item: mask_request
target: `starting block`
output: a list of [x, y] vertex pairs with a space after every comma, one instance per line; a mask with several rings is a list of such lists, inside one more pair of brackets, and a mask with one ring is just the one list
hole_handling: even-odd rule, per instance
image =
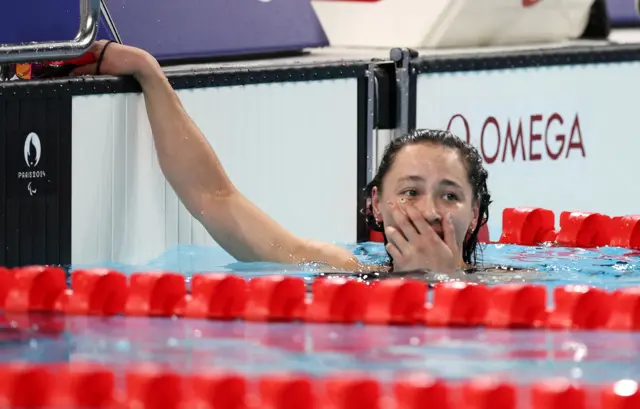
[[383, 0], [312, 0], [313, 6], [332, 46], [439, 48], [475, 47], [557, 42], [579, 38], [587, 25], [593, 0]]

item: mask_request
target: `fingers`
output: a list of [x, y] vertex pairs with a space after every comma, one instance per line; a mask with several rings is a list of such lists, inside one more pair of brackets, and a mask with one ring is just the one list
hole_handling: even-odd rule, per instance
[[[421, 240], [426, 246], [441, 246], [444, 242], [431, 225], [412, 203], [407, 203], [402, 205], [410, 222], [414, 227], [418, 234], [417, 240]], [[443, 230], [444, 228], [444, 221], [443, 224]]]
[[91, 46], [90, 45], [89, 52], [93, 53], [97, 58], [106, 44], [107, 44], [108, 40], [97, 40], [99, 41], [95, 41]]
[[93, 64], [84, 65], [76, 68], [71, 71], [71, 75], [77, 76], [88, 75], [96, 75], [97, 68], [97, 64], [93, 62]]
[[102, 51], [108, 42], [107, 40], [101, 40], [93, 42], [88, 51], [90, 53], [95, 57], [96, 62], [80, 66], [71, 71], [71, 75], [77, 76], [88, 75], [97, 75], [97, 61], [99, 58]]
[[455, 230], [452, 219], [451, 214], [448, 212], [443, 221], [444, 242], [451, 250], [454, 254], [458, 254], [458, 246], [457, 241], [455, 235]]
[[401, 253], [406, 254], [409, 252], [410, 241], [402, 234], [395, 228], [390, 226], [385, 228], [385, 234], [387, 238], [387, 241], [395, 245], [396, 247]]
[[436, 233], [432, 227], [418, 210], [411, 203], [407, 203], [403, 205], [405, 212], [419, 234], [430, 240], [440, 240], [439, 236]]
[[414, 241], [419, 239], [420, 234], [401, 206], [401, 205], [396, 203], [390, 202], [389, 206], [391, 210], [391, 215], [396, 225], [400, 231], [408, 241]]
[[387, 237], [388, 241], [396, 245], [400, 251], [404, 248], [409, 244], [410, 240], [408, 239], [394, 227], [389, 226], [385, 227], [384, 231]]
[[402, 254], [395, 244], [394, 244], [390, 242], [385, 247], [389, 255], [395, 260], [399, 260], [402, 258]]

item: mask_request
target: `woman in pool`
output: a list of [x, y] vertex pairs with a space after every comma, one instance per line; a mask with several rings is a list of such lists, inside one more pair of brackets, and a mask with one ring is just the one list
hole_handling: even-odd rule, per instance
[[267, 261], [294, 264], [309, 262], [322, 262], [341, 270], [361, 272], [387, 270], [402, 272], [422, 270], [452, 275], [475, 266], [478, 230], [487, 222], [490, 197], [487, 188], [487, 174], [477, 150], [451, 134], [443, 131], [419, 130], [394, 140], [387, 148], [376, 176], [366, 190], [370, 201], [367, 217], [373, 228], [384, 232], [387, 251], [391, 259], [390, 267], [362, 265], [351, 252], [339, 246], [300, 238], [285, 229], [258, 208], [236, 189], [226, 174], [215, 152], [183, 108], [160, 66], [152, 56], [142, 50], [114, 43], [100, 41], [93, 44], [92, 50], [99, 62], [77, 68], [73, 75], [132, 75], [141, 86], [162, 172], [190, 213], [203, 224], [214, 240], [239, 261]]

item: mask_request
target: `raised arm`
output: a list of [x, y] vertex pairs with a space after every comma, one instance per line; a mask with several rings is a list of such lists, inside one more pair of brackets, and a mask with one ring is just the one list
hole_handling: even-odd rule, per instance
[[[214, 240], [239, 261], [268, 261], [295, 264], [310, 261], [324, 262], [341, 269], [358, 270], [362, 267], [350, 252], [338, 246], [301, 239], [284, 228], [250, 201], [234, 187], [215, 152], [196, 125], [186, 112], [156, 60], [147, 53], [141, 50], [117, 44], [110, 44], [99, 69], [103, 74], [122, 75], [133, 75], [141, 85], [151, 126], [159, 163], [164, 175], [190, 213], [202, 223]], [[74, 73], [79, 75], [96, 73], [96, 64], [78, 68]], [[92, 50], [98, 57], [106, 42], [97, 42]]]

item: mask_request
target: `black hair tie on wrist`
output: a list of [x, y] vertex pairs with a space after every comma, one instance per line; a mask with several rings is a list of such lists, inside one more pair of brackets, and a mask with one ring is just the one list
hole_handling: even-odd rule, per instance
[[107, 42], [104, 47], [100, 54], [99, 59], [98, 57], [97, 63], [96, 74], [99, 75], [100, 75], [100, 69], [105, 53], [107, 49], [110, 44], [116, 42], [112, 40], [111, 40]]

